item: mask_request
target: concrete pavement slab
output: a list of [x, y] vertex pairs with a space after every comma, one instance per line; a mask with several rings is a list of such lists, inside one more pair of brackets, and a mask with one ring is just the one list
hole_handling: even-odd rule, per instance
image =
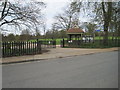
[[79, 48], [62, 48], [59, 47], [55, 48], [49, 49], [49, 51], [42, 54], [32, 55], [28, 55], [22, 56], [12, 57], [2, 58], [2, 62], [0, 63], [4, 64], [17, 63], [24, 62], [33, 61], [42, 60], [54, 58], [59, 58], [68, 57], [80, 55], [84, 55], [96, 53], [105, 52], [114, 51], [119, 49], [117, 48], [113, 48], [99, 49], [93, 49]]

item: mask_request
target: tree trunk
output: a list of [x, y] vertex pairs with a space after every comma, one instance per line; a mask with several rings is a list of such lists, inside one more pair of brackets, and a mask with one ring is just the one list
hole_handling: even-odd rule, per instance
[[108, 45], [108, 22], [105, 22], [104, 27], [104, 36], [103, 40], [104, 38], [103, 43], [105, 46]]
[[105, 8], [105, 4], [106, 3], [102, 2], [102, 7], [104, 19], [104, 41], [103, 42], [105, 46], [108, 45], [108, 31], [109, 23], [111, 22], [112, 8], [112, 2], [107, 2], [108, 7], [107, 5], [108, 10], [106, 12]]

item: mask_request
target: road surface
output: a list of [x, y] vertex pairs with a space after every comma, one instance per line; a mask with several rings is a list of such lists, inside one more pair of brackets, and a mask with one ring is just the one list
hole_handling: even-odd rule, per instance
[[112, 51], [114, 52], [107, 52], [94, 54], [88, 55], [78, 56], [62, 58], [53, 59], [37, 61], [38, 62], [31, 62], [18, 64], [4, 65], [3, 68], [3, 88], [117, 88], [118, 86], [118, 52], [116, 51]]

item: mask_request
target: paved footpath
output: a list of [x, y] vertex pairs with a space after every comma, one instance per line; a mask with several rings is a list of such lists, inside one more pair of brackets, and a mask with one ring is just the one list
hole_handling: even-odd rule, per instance
[[45, 53], [41, 54], [33, 55], [28, 55], [22, 56], [12, 57], [2, 58], [2, 62], [1, 60], [2, 64], [4, 64], [17, 63], [24, 62], [33, 61], [42, 60], [54, 58], [60, 58], [67, 57], [76, 56], [90, 54], [103, 52], [107, 52], [114, 51], [118, 50], [118, 48], [114, 48], [100, 49], [87, 49], [83, 48], [85, 49], [81, 48], [62, 48], [59, 47], [55, 48], [49, 49], [49, 51]]

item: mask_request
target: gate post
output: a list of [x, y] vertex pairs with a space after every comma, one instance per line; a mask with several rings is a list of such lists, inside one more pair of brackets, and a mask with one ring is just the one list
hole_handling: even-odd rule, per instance
[[54, 39], [53, 44], [54, 47], [52, 48], [56, 48], [56, 41]]
[[61, 42], [62, 46], [60, 47], [64, 47], [64, 37], [63, 40]]
[[38, 51], [37, 49], [38, 53], [41, 53], [41, 44], [39, 40], [37, 38], [37, 47]]

